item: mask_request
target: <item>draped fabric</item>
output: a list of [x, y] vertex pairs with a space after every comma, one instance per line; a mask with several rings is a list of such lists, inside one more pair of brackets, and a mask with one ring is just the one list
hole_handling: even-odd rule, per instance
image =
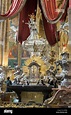
[[62, 5], [61, 3], [60, 7], [61, 8], [57, 7], [56, 2], [57, 4], [56, 0], [40, 0], [41, 2], [42, 7], [44, 14], [45, 17], [48, 22], [53, 24], [57, 22], [61, 19], [62, 16], [65, 11], [67, 4], [67, 2], [70, 0], [63, 0]]
[[[43, 21], [44, 27], [46, 38], [51, 46], [55, 45], [59, 40], [59, 32], [56, 32], [56, 28], [57, 30], [56, 25], [55, 23], [53, 24], [52, 24], [48, 22], [47, 21], [44, 16], [44, 14], [42, 10], [43, 17]], [[67, 15], [67, 11], [69, 6], [69, 2], [68, 0], [67, 5], [65, 11], [60, 20], [61, 21], [65, 21]], [[40, 5], [40, 7], [41, 7], [41, 6]]]
[[48, 23], [43, 14], [43, 21], [44, 27], [46, 38], [48, 42], [51, 46], [55, 45], [55, 44], [57, 41], [57, 39], [60, 40], [57, 38], [56, 37], [56, 24], [52, 24]]
[[8, 11], [4, 14], [0, 14], [0, 19], [12, 18], [13, 17], [18, 13], [19, 13], [22, 8], [24, 5], [26, 1], [27, 0], [12, 0], [12, 3]]
[[30, 2], [27, 1], [29, 0], [27, 0], [25, 5], [20, 13], [19, 25], [18, 38], [19, 42], [21, 43], [26, 40], [30, 33], [29, 28], [27, 23], [28, 23], [30, 17], [28, 16], [33, 13], [36, 14], [37, 2], [37, 0], [30, 0]]
[[[46, 37], [48, 41], [51, 46], [55, 44], [57, 42], [56, 33], [56, 22], [58, 22], [60, 20], [64, 21], [63, 20], [65, 19], [67, 12], [67, 7], [68, 9], [67, 3], [68, 5], [69, 0], [63, 0], [62, 5], [61, 3], [61, 7], [60, 5], [62, 11], [58, 11], [57, 12], [58, 8], [56, 4], [56, 0], [40, 0], [41, 3], [40, 6], [42, 12], [43, 22], [45, 33]], [[39, 0], [12, 0], [12, 3], [8, 11], [6, 11], [8, 12], [4, 14], [0, 14], [0, 19], [4, 19], [11, 18], [15, 17], [20, 11], [19, 25], [18, 36], [18, 41], [21, 43], [26, 40], [30, 33], [29, 28], [27, 22], [28, 24], [29, 19], [29, 15], [33, 13], [36, 14], [37, 5], [37, 1]]]
[[[30, 2], [28, 2], [28, 0], [27, 1], [24, 7], [20, 13], [20, 18], [19, 23], [20, 21], [19, 25], [18, 38], [18, 39], [20, 43], [21, 43], [26, 40], [30, 33], [29, 34], [29, 29], [27, 24], [25, 23], [28, 23], [29, 20], [29, 16], [28, 15], [33, 13], [37, 13], [35, 11], [37, 7], [37, 0], [30, 0]], [[40, 8], [42, 12], [42, 16], [43, 20], [44, 29], [46, 37], [46, 38], [51, 46], [55, 45], [56, 42], [59, 41], [59, 38], [57, 38], [58, 34], [58, 32], [56, 36], [56, 24], [52, 24], [48, 22], [47, 21], [45, 18], [42, 8], [41, 4], [40, 3]], [[67, 11], [68, 5], [66, 9], [65, 8], [66, 11], [63, 15], [61, 19], [63, 21], [65, 18], [67, 14]]]
[[[56, 25], [57, 24], [52, 24], [48, 22], [47, 21], [44, 15], [43, 10], [41, 4], [40, 5], [40, 6], [42, 14], [43, 21], [44, 29], [46, 37], [47, 40], [50, 45], [51, 46], [55, 45], [56, 42], [59, 41], [59, 38], [55, 38], [58, 36], [58, 33], [56, 33], [56, 28], [57, 30]], [[57, 34], [57, 35], [56, 36], [56, 34]]]
[[71, 0], [69, 0], [69, 8], [71, 8]]

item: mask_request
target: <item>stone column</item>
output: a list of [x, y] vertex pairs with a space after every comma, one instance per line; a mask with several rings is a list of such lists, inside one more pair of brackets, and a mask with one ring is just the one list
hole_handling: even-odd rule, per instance
[[70, 0], [69, 1], [69, 7], [68, 12], [68, 16], [69, 28], [69, 38], [68, 45], [70, 58], [71, 60], [71, 4]]
[[[9, 49], [9, 34], [10, 24], [9, 26], [10, 22], [9, 19], [6, 20], [3, 22], [2, 23], [1, 27], [2, 25], [1, 29], [2, 27], [2, 39], [3, 43], [2, 54], [2, 65], [4, 66], [8, 66], [8, 55], [9, 51], [8, 53]], [[9, 9], [10, 3], [11, 1], [8, 2], [7, 0], [2, 0], [2, 3], [3, 7], [2, 5], [3, 10], [3, 14]]]
[[[3, 53], [3, 34], [4, 26], [4, 22], [0, 22], [0, 65], [2, 65]], [[1, 3], [0, 9], [0, 13], [4, 14], [4, 8], [5, 10], [4, 5], [4, 0], [1, 0], [0, 5]]]
[[68, 11], [68, 15], [69, 27], [69, 41], [71, 41], [71, 8], [69, 8]]
[[[1, 33], [0, 34], [0, 65], [2, 65], [2, 44]], [[1, 31], [1, 22], [0, 24], [0, 33]]]
[[18, 47], [18, 65], [21, 66], [22, 54], [22, 47], [21, 43], [17, 43]]

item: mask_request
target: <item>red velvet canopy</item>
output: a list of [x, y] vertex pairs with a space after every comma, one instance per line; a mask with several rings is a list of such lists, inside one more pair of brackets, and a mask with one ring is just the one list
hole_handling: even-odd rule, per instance
[[69, 0], [69, 8], [71, 8], [71, 0]]
[[[18, 39], [20, 43], [21, 43], [26, 40], [29, 35], [29, 29], [27, 24], [25, 23], [28, 23], [29, 18], [29, 14], [36, 13], [37, 4], [37, 0], [30, 0], [30, 2], [27, 1], [29, 0], [27, 0], [25, 5], [20, 13], [19, 28]], [[51, 46], [55, 45], [56, 41], [57, 43], [57, 39], [60, 40], [58, 39], [60, 38], [56, 38], [56, 22], [54, 23], [49, 22], [46, 18], [44, 14], [43, 7], [42, 9], [43, 5], [42, 3], [42, 6], [40, 1], [40, 7], [42, 12], [42, 13], [44, 28], [46, 36], [46, 38]], [[61, 18], [61, 20], [64, 20], [66, 17], [67, 13], [67, 9], [69, 5], [69, 0], [64, 0], [62, 6], [61, 6], [63, 9], [65, 1], [67, 1], [67, 5], [66, 3], [65, 7], [66, 5], [65, 10], [65, 11], [62, 16], [62, 14], [62, 12], [56, 13], [55, 9], [54, 11], [53, 10], [52, 7], [46, 7], [48, 8], [47, 12], [49, 12], [50, 9], [51, 12], [50, 13], [49, 20], [53, 20], [54, 21], [57, 19], [58, 22], [58, 18], [61, 13], [62, 17]], [[50, 5], [51, 3], [53, 7], [54, 5], [56, 4], [52, 4], [50, 1], [53, 1], [51, 0], [48, 1], [49, 0], [41, 0], [41, 1], [45, 1], [45, 4], [48, 2], [46, 1], [50, 2]], [[50, 17], [51, 15], [52, 19]], [[54, 16], [53, 13], [53, 12], [54, 12]], [[56, 0], [53, 0], [54, 1]], [[47, 15], [48, 17], [48, 14]], [[55, 15], [56, 14], [58, 15]], [[54, 20], [53, 19], [54, 17]]]
[[[69, 4], [69, 0], [61, 0], [63, 1], [60, 7], [60, 10], [58, 6], [57, 8], [56, 1], [57, 0], [39, 0], [40, 7], [42, 13], [44, 28], [46, 36], [47, 39], [50, 45], [52, 46], [57, 42], [56, 38], [57, 40], [56, 35], [56, 23], [60, 20], [65, 20], [66, 14], [67, 16], [67, 11]], [[2, 14], [0, 15], [0, 19], [5, 19], [14, 17], [19, 11], [20, 13], [19, 25], [18, 36], [18, 41], [21, 43], [26, 40], [30, 33], [29, 34], [29, 29], [27, 24], [29, 20], [29, 15], [33, 13], [36, 14], [37, 4], [37, 2], [38, 0], [12, 0], [12, 3], [7, 13], [6, 14]]]
[[0, 14], [0, 19], [5, 19], [13, 17], [18, 13], [19, 13], [22, 8], [23, 7], [24, 7], [26, 0], [12, 0], [12, 3], [8, 11], [4, 14]]
[[[48, 22], [50, 22], [50, 23], [55, 23], [60, 20], [66, 8], [66, 7], [68, 0], [62, 0], [62, 4], [61, 5], [59, 5], [59, 7], [58, 6], [56, 0], [40, 0], [41, 1], [42, 8], [44, 13], [44, 15]], [[60, 8], [59, 8], [60, 7]]]

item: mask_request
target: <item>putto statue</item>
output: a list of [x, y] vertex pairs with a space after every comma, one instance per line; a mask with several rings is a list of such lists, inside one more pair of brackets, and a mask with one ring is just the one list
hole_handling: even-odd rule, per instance
[[69, 59], [69, 53], [68, 52], [64, 52], [60, 55], [62, 56], [62, 60], [59, 60], [56, 62], [57, 66], [60, 65], [62, 69], [61, 73], [58, 75], [57, 73], [56, 77], [58, 78], [59, 76], [61, 79], [60, 85], [62, 86], [66, 86], [66, 87], [70, 85], [71, 85], [71, 79], [70, 81], [71, 71], [71, 61]]

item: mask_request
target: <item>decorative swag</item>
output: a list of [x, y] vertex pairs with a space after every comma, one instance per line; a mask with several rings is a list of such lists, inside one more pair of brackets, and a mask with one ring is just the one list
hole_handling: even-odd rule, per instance
[[[56, 37], [56, 22], [58, 22], [60, 20], [65, 20], [65, 18], [67, 14], [67, 9], [69, 4], [69, 0], [62, 0], [62, 3], [60, 7], [61, 8], [57, 7], [56, 2], [56, 0], [39, 0], [42, 13], [44, 28], [46, 36], [46, 37], [48, 41], [51, 46], [55, 44], [57, 42]], [[31, 2], [28, 2], [28, 0], [16, 0], [12, 0], [12, 3], [9, 9], [6, 14], [2, 14], [0, 15], [0, 19], [4, 19], [11, 18], [15, 17], [20, 11], [19, 27], [18, 34], [18, 41], [21, 43], [26, 40], [30, 33], [29, 34], [29, 29], [27, 24], [25, 23], [28, 23], [29, 19], [29, 15], [33, 13], [36, 14], [37, 4], [37, 2], [38, 0], [29, 0]]]
[[56, 0], [41, 0], [41, 3], [44, 14], [45, 17], [48, 22], [53, 24], [57, 22], [61, 19], [62, 16], [65, 11], [67, 4], [68, 0], [63, 0], [62, 4], [60, 5], [60, 9], [57, 5], [57, 4]]
[[16, 14], [18, 14], [24, 6], [26, 2], [26, 0], [12, 0], [12, 3], [9, 9], [6, 13], [7, 14], [0, 14], [0, 20], [3, 19], [11, 18], [16, 16]]

